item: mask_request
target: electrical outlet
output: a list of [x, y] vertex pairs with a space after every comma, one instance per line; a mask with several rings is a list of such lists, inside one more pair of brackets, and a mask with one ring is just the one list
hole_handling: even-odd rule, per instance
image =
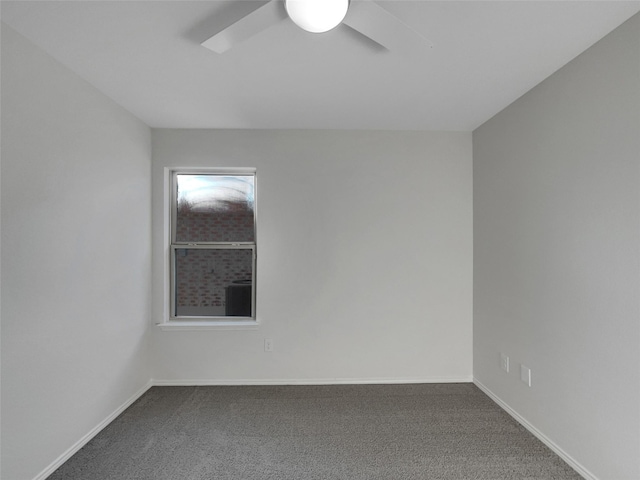
[[501, 369], [508, 373], [510, 369], [509, 361], [509, 357], [506, 354], [502, 353], [500, 355], [500, 365]]
[[273, 341], [272, 339], [266, 338], [264, 341], [264, 348], [265, 352], [272, 352], [274, 348]]
[[528, 385], [530, 388], [531, 386], [531, 372], [530, 368], [526, 367], [527, 366], [521, 364], [520, 373], [520, 375], [521, 381]]

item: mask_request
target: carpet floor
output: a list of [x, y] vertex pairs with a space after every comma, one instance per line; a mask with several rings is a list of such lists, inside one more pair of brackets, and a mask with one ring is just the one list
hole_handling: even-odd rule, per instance
[[49, 480], [324, 480], [502, 480], [581, 479], [579, 475], [471, 383], [459, 384], [300, 386], [267, 386], [153, 387], [50, 476]]

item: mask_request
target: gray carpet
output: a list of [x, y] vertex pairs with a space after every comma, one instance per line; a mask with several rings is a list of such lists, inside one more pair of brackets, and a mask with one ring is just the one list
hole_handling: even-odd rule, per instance
[[173, 480], [255, 480], [378, 480], [446, 480], [485, 479], [489, 480], [580, 479], [578, 474], [503, 411], [473, 384], [428, 384], [420, 385], [268, 386], [216, 387], [153, 387], [51, 476], [50, 480], [107, 480], [126, 479]]

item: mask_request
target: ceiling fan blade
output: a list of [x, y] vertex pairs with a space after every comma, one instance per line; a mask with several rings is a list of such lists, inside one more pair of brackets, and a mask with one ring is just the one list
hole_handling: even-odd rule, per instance
[[433, 49], [433, 43], [397, 17], [371, 0], [355, 0], [350, 3], [348, 12], [343, 23], [390, 51], [398, 51], [405, 50], [413, 44], [420, 44]]
[[224, 53], [235, 45], [253, 36], [286, 18], [287, 14], [281, 1], [277, 0], [271, 0], [248, 15], [222, 30], [200, 44], [216, 53]]

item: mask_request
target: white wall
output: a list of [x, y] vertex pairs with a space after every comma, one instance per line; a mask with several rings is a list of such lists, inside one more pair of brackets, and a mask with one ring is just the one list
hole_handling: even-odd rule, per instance
[[[171, 382], [322, 381], [448, 380], [467, 381], [471, 380], [472, 197], [471, 134], [403, 132], [152, 130], [153, 160], [154, 322], [162, 322], [163, 284], [163, 169], [168, 166], [256, 167], [258, 235], [257, 306], [261, 326], [255, 330], [179, 332], [154, 329], [154, 378]], [[263, 343], [266, 337], [274, 339], [275, 352], [265, 354]]]
[[[640, 301], [640, 196], [640, 16], [636, 16], [475, 131], [473, 135], [474, 167], [474, 377], [594, 476], [601, 479], [632, 480], [640, 478]], [[532, 387], [519, 381], [519, 362], [532, 368]], [[511, 356], [512, 371], [509, 375], [499, 369], [499, 351]]]
[[35, 477], [145, 385], [150, 377], [147, 348], [150, 301], [150, 129], [11, 29], [2, 24], [2, 212], [2, 480], [27, 480]]

